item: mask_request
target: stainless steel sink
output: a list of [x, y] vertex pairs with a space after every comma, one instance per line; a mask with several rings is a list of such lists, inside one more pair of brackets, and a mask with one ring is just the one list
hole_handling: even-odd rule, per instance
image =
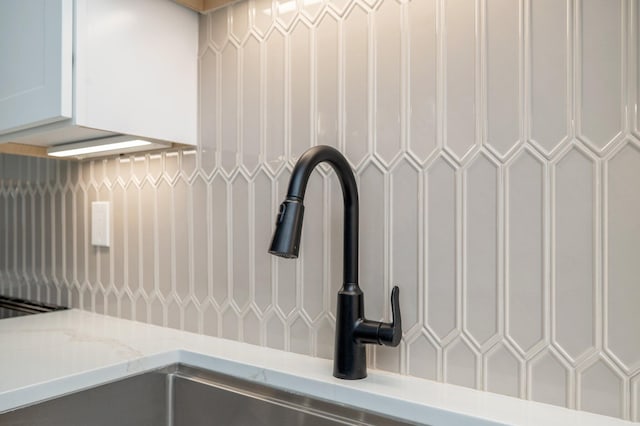
[[170, 426], [193, 425], [401, 425], [410, 423], [369, 412], [276, 389], [263, 385], [200, 369], [178, 364], [164, 368], [8, 412], [0, 415], [0, 425], [83, 425], [165, 425]]

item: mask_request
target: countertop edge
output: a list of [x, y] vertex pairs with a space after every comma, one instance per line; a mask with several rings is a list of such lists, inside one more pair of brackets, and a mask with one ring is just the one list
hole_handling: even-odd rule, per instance
[[[432, 381], [370, 369], [367, 379], [346, 382], [331, 376], [331, 361], [293, 353], [131, 321], [73, 309], [64, 311], [0, 321], [0, 338], [4, 342], [0, 355], [0, 413], [34, 403], [138, 374], [179, 362], [327, 400], [342, 403], [420, 423], [455, 425], [498, 425], [507, 424], [530, 425], [563, 425], [578, 424], [582, 426], [621, 425], [638, 425], [632, 422], [614, 418]], [[47, 347], [47, 351], [37, 350], [39, 346]]]

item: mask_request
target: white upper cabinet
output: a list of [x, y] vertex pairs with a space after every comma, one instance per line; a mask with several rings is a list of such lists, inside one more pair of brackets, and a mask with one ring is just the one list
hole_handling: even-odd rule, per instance
[[39, 0], [17, 1], [6, 1], [0, 1], [0, 133], [5, 133], [72, 117], [72, 55], [73, 47], [72, 18], [72, 0], [56, 1]]
[[197, 80], [198, 14], [168, 0], [0, 0], [0, 141], [49, 147], [56, 145], [117, 135], [127, 135], [145, 139], [191, 145], [197, 144]]

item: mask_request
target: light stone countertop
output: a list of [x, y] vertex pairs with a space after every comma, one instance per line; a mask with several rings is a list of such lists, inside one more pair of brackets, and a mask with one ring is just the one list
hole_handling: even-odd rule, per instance
[[355, 381], [340, 380], [332, 377], [332, 361], [130, 321], [73, 309], [64, 311], [0, 320], [0, 413], [8, 410], [179, 362], [259, 382], [324, 399], [344, 403], [417, 422], [435, 425], [486, 425], [503, 424], [526, 425], [570, 425], [593, 426], [638, 424], [612, 418], [450, 385], [369, 369], [369, 378]]

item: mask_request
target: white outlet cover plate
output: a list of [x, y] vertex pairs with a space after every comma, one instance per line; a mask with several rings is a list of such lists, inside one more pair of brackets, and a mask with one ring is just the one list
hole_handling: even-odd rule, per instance
[[110, 241], [109, 237], [110, 233], [110, 202], [102, 201], [91, 202], [91, 219], [92, 223], [91, 234], [91, 242], [93, 246], [108, 247], [110, 246]]

